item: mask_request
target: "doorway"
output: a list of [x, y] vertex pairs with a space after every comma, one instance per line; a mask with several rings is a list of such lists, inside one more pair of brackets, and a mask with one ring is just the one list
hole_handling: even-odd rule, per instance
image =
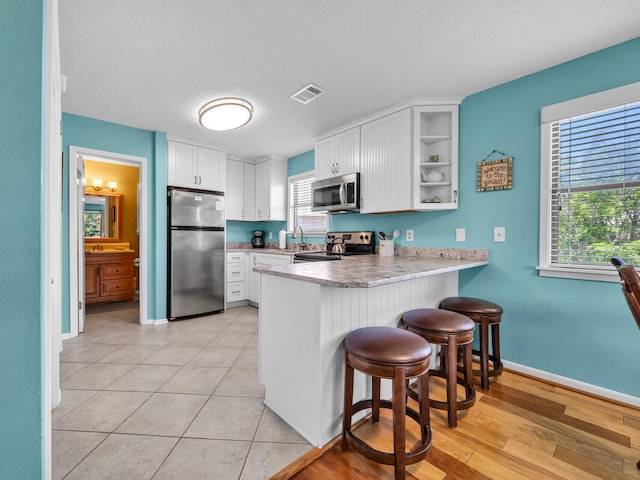
[[[148, 287], [146, 267], [148, 255], [148, 234], [147, 230], [148, 208], [147, 194], [148, 190], [148, 171], [146, 158], [70, 146], [69, 151], [69, 212], [70, 282], [70, 328], [69, 337], [77, 336], [84, 329], [84, 316], [86, 309], [84, 290], [85, 282], [85, 234], [82, 226], [84, 215], [84, 195], [85, 179], [89, 180], [88, 186], [91, 190], [92, 182], [96, 177], [95, 172], [90, 180], [84, 173], [85, 162], [89, 162], [107, 172], [111, 166], [115, 169], [119, 167], [137, 169], [139, 175], [135, 187], [128, 185], [130, 208], [132, 198], [137, 197], [135, 216], [137, 221], [135, 226], [129, 225], [129, 229], [135, 228], [134, 234], [128, 234], [132, 241], [122, 240], [136, 247], [138, 268], [137, 275], [137, 285], [139, 305], [139, 324], [150, 324], [147, 313]], [[106, 186], [110, 178], [105, 177], [102, 182]], [[131, 187], [138, 191], [131, 192]], [[123, 202], [126, 206], [126, 197]]]

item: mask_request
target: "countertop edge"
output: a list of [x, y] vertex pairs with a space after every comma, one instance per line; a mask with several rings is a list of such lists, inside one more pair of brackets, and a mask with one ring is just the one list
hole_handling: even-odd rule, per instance
[[[262, 266], [254, 267], [254, 271], [274, 276], [326, 286], [344, 288], [370, 288], [378, 286], [401, 282], [423, 277], [430, 276], [484, 266], [488, 265], [488, 260], [450, 260], [439, 258], [421, 258], [424, 262], [435, 261], [442, 263], [446, 263], [450, 262], [452, 264], [435, 267], [425, 266], [424, 270], [419, 270], [413, 269], [409, 272], [404, 274], [383, 275], [379, 278], [356, 280], [352, 279], [346, 280], [335, 280], [328, 278], [322, 278], [317, 276], [312, 272], [301, 271], [297, 266], [311, 264], [297, 264], [281, 266]], [[353, 271], [357, 272], [358, 265], [353, 265]], [[320, 262], [326, 265], [332, 262]]]

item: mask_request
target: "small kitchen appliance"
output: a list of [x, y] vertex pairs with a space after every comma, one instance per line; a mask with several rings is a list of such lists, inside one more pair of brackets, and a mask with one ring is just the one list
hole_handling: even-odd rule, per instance
[[253, 248], [263, 248], [265, 247], [264, 240], [264, 232], [260, 230], [254, 230], [253, 232], [253, 236], [251, 240], [251, 245], [252, 243]]
[[340, 260], [343, 256], [375, 254], [375, 232], [371, 231], [361, 231], [359, 232], [327, 232], [325, 239], [325, 247], [324, 251], [316, 252], [302, 252], [294, 254], [294, 263], [299, 263], [315, 261], [321, 261]]
[[329, 213], [338, 213], [350, 211], [359, 211], [360, 205], [359, 199], [360, 195], [359, 191], [360, 179], [359, 173], [353, 173], [344, 175], [315, 181], [311, 185], [312, 195], [312, 211], [325, 211]]

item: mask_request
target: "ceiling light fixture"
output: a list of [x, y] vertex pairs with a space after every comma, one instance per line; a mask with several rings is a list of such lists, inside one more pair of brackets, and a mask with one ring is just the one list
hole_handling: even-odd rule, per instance
[[199, 112], [199, 121], [202, 126], [208, 129], [216, 131], [223, 131], [235, 129], [245, 125], [251, 120], [253, 112], [253, 106], [246, 100], [239, 98], [228, 97], [214, 100], [204, 105]]

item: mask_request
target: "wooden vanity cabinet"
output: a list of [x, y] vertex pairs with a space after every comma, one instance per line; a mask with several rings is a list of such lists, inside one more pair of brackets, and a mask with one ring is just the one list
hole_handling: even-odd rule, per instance
[[94, 252], [85, 255], [85, 304], [104, 303], [122, 301], [132, 301], [134, 297], [134, 252], [112, 253], [103, 253]]

